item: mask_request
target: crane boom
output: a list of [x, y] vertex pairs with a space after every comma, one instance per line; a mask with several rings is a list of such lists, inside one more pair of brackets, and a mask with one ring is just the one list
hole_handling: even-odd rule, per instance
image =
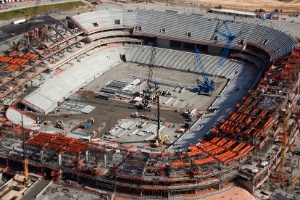
[[206, 71], [201, 58], [201, 54], [200, 54], [199, 50], [195, 44], [194, 50], [195, 52], [196, 61], [195, 59], [195, 64], [196, 70], [195, 70], [196, 72], [198, 68], [200, 68], [202, 77], [203, 77], [203, 82], [202, 82], [198, 79], [196, 80], [198, 85], [197, 86], [197, 87], [193, 89], [195, 90], [193, 91], [198, 92], [198, 94], [202, 94], [200, 93], [202, 92], [207, 95], [211, 95], [211, 93], [214, 89], [214, 84], [216, 83], [212, 80], [209, 81]]
[[283, 130], [282, 145], [281, 153], [280, 158], [281, 158], [279, 168], [279, 178], [280, 180], [284, 180], [285, 176], [284, 172], [285, 158], [286, 152], [286, 148], [288, 133], [288, 122], [290, 118], [290, 108], [288, 107], [286, 108], [283, 126]]
[[[149, 103], [148, 100], [150, 100], [153, 91], [152, 90], [153, 86], [152, 88], [151, 84], [153, 76], [154, 66], [156, 54], [156, 48], [157, 47], [153, 46], [151, 48], [149, 64], [149, 69], [147, 77], [147, 86], [145, 90], [143, 90], [143, 97], [142, 104], [140, 104], [140, 106], [142, 109], [146, 109], [147, 108]], [[156, 83], [154, 87], [156, 90]]]
[[153, 45], [151, 48], [151, 51], [149, 65], [149, 70], [147, 78], [147, 84], [149, 90], [151, 87], [150, 83], [152, 82], [153, 72], [154, 65], [156, 54], [156, 49]]
[[[20, 185], [20, 189], [23, 188], [29, 184], [28, 173], [29, 173], [28, 166], [28, 160], [26, 154], [26, 148], [25, 141], [26, 139], [24, 129], [23, 113], [22, 116], [22, 128], [23, 150], [23, 154], [24, 172], [24, 178], [23, 183], [24, 184]], [[32, 19], [36, 17], [36, 12], [37, 14], [38, 7], [41, 2], [41, 0], [36, 0], [35, 5], [33, 8], [32, 15], [31, 15], [29, 20], [25, 29], [26, 32], [29, 31], [30, 25], [31, 27]], [[30, 45], [29, 43], [28, 46]]]
[[194, 49], [196, 58], [196, 72], [199, 66], [199, 69], [200, 67], [202, 77], [203, 77], [204, 82], [208, 82], [208, 79], [206, 75], [207, 74], [202, 61], [200, 52], [199, 51], [199, 50], [196, 45], [195, 45]]
[[239, 31], [237, 34], [233, 35], [232, 34], [228, 25], [226, 21], [224, 20], [223, 19], [223, 24], [225, 27], [227, 33], [224, 33], [217, 29], [216, 28], [215, 33], [219, 34], [227, 39], [227, 42], [225, 46], [221, 56], [217, 64], [217, 72], [214, 81], [215, 82], [219, 75], [227, 57], [231, 46], [234, 39], [238, 38], [239, 37], [247, 31], [246, 29], [244, 30]]

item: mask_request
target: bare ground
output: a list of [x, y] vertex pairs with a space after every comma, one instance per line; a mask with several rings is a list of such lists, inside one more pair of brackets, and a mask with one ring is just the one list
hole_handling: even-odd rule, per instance
[[[287, 1], [271, 0], [246, 0], [248, 1], [240, 0], [190, 0], [187, 2], [191, 2], [194, 4], [201, 4], [202, 6], [209, 7], [213, 7], [221, 5], [224, 8], [235, 9], [249, 11], [253, 12], [257, 9], [263, 9], [267, 11], [272, 11], [276, 8], [286, 13], [299, 13], [300, 11], [300, 0]], [[179, 0], [175, 0], [177, 1], [169, 1], [170, 3], [174, 2], [175, 3], [185, 3], [188, 1]]]
[[257, 198], [256, 198], [247, 191], [244, 189], [240, 187], [235, 187], [219, 194], [211, 196], [211, 197], [204, 198], [204, 200], [218, 200], [216, 199], [225, 200], [257, 200]]
[[[102, 129], [101, 133], [96, 137], [98, 137], [114, 126], [118, 120], [126, 117], [130, 116], [132, 112], [136, 112], [137, 108], [132, 104], [120, 101], [112, 100], [104, 100], [96, 98], [92, 95], [84, 94], [80, 94], [76, 101], [82, 102], [97, 107], [93, 111], [87, 114], [63, 114], [47, 115], [43, 115], [35, 113], [30, 113], [33, 117], [39, 116], [41, 119], [50, 121], [55, 122], [59, 120], [66, 122], [73, 120], [83, 121], [89, 118], [95, 118], [95, 123], [91, 126], [85, 130], [90, 132], [96, 130], [100, 128]], [[166, 122], [175, 123], [185, 123], [184, 119], [179, 113], [174, 110], [161, 110], [161, 117], [165, 119]], [[157, 111], [153, 109], [150, 111], [139, 111], [139, 115], [151, 115], [155, 116]], [[100, 127], [103, 126], [105, 123], [105, 127]]]

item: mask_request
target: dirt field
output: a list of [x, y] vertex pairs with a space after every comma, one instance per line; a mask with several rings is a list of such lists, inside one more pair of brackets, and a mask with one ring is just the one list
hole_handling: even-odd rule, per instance
[[[190, 0], [186, 1], [180, 0], [174, 1], [176, 2], [181, 2], [185, 3], [187, 2], [191, 2], [194, 4], [200, 4], [206, 7], [212, 7], [221, 5], [223, 8], [227, 8], [236, 9], [254, 12], [257, 9], [263, 9], [267, 11], [272, 11], [276, 8], [283, 11], [284, 12], [295, 13], [295, 12], [299, 13], [300, 11], [300, 0], [287, 1], [269, 0], [246, 0], [248, 1], [240, 0]], [[168, 1], [171, 2], [173, 1]]]
[[219, 194], [206, 198], [203, 199], [205, 200], [258, 200], [258, 199], [251, 195], [249, 192], [242, 188], [238, 187], [235, 187], [225, 192], [223, 192]]

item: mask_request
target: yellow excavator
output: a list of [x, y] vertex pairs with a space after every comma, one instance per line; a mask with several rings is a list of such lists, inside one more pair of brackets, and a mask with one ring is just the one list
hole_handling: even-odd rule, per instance
[[151, 142], [150, 145], [150, 146], [155, 148], [160, 147], [164, 144], [165, 145], [166, 145], [170, 144], [170, 140], [168, 136], [169, 135], [165, 135], [160, 138], [156, 138], [155, 142]]

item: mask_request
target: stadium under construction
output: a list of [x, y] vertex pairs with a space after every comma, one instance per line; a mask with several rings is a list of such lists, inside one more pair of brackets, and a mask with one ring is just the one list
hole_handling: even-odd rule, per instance
[[[256, 19], [245, 18], [232, 20], [192, 13], [188, 14], [169, 10], [163, 11], [145, 10], [107, 9], [104, 5], [103, 9], [70, 16], [63, 20], [30, 27], [28, 31], [18, 37], [18, 41], [3, 51], [0, 57], [1, 75], [0, 85], [1, 97], [0, 162], [2, 176], [14, 177], [21, 173], [25, 178], [16, 188], [24, 191], [34, 183], [34, 174], [56, 183], [60, 181], [67, 185], [89, 191], [102, 199], [112, 199], [117, 196], [130, 199], [185, 198], [199, 198], [222, 192], [238, 184], [253, 194], [263, 184], [270, 179], [280, 182], [297, 181], [296, 173], [286, 173], [286, 153], [294, 147], [299, 133], [299, 74], [300, 50], [294, 38], [282, 31], [255, 22]], [[214, 90], [208, 94], [195, 92], [196, 76], [215, 80]], [[110, 126], [110, 113], [118, 113], [123, 104], [131, 107]], [[229, 43], [219, 33], [241, 34]], [[111, 107], [110, 112], [94, 115], [100, 103], [104, 107]], [[151, 83], [153, 86], [146, 103], [144, 93]], [[1, 198], [8, 194], [8, 187], [0, 187]], [[222, 58], [222, 51], [227, 48], [227, 54]], [[158, 104], [162, 116], [156, 112]], [[201, 55], [202, 63], [196, 60]], [[195, 53], [195, 47], [201, 51]]]

